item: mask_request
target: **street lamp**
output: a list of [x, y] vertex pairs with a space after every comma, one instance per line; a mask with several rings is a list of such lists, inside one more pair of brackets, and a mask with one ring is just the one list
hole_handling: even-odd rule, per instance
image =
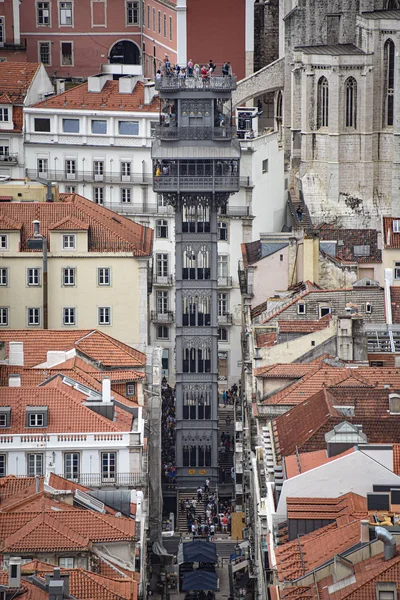
[[32, 249], [38, 249], [37, 241], [35, 245], [35, 241], [40, 240], [41, 242], [41, 247], [43, 255], [43, 280], [42, 284], [43, 294], [43, 328], [48, 330], [48, 291], [47, 268], [47, 238], [40, 233], [40, 220], [35, 220], [31, 223], [33, 223], [34, 229], [33, 240], [29, 240], [28, 243], [28, 247], [31, 246]]

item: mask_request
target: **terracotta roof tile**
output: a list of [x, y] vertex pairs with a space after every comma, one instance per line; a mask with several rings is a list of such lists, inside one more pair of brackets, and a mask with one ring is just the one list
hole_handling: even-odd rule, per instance
[[392, 317], [392, 321], [395, 325], [400, 323], [400, 287], [394, 286], [393, 285], [390, 289], [391, 301]]
[[107, 111], [111, 110], [125, 112], [159, 112], [159, 101], [158, 97], [154, 97], [149, 105], [144, 105], [144, 86], [143, 82], [137, 82], [134, 91], [131, 94], [119, 93], [119, 82], [110, 80], [106, 82], [104, 86], [100, 92], [89, 92], [87, 82], [73, 88], [65, 92], [49, 98], [34, 105], [35, 108], [44, 108], [49, 109], [54, 108], [68, 110], [75, 109], [103, 111]]
[[278, 320], [279, 334], [290, 333], [311, 333], [322, 330], [330, 326], [331, 319], [331, 315], [327, 315], [318, 320]]
[[89, 229], [89, 224], [82, 221], [74, 217], [66, 216], [54, 224], [49, 225], [48, 229], [52, 231], [55, 230], [65, 231], [70, 230], [72, 231], [87, 230]]
[[[320, 241], [332, 241], [343, 242], [340, 244], [336, 244], [336, 254], [335, 258], [342, 261], [361, 263], [378, 263], [382, 262], [382, 252], [378, 247], [378, 233], [376, 229], [337, 229], [331, 226], [323, 225], [318, 228]], [[354, 246], [362, 246], [365, 245], [370, 245], [370, 256], [356, 256], [354, 253]]]
[[4, 507], [0, 502], [0, 512], [50, 512], [51, 515], [54, 510], [78, 510], [73, 505], [54, 498], [47, 492], [42, 491], [21, 499], [16, 496], [14, 498], [14, 503], [10, 502]]
[[393, 444], [393, 472], [398, 475], [400, 475], [400, 444]]
[[23, 227], [22, 223], [18, 222], [12, 218], [0, 213], [0, 231], [4, 231], [19, 230]]
[[[15, 498], [22, 499], [31, 496], [36, 490], [36, 482], [34, 478], [30, 477], [17, 477], [13, 475], [9, 475], [0, 479], [0, 510], [2, 510], [15, 502]], [[39, 480], [39, 489], [43, 490], [44, 479], [42, 476]]]
[[21, 251], [29, 251], [27, 246], [28, 240], [33, 237], [33, 222], [36, 218], [40, 221], [41, 233], [48, 238], [50, 251], [51, 249], [51, 242], [49, 234], [49, 228], [66, 218], [75, 219], [79, 222], [88, 224], [88, 252], [131, 252], [133, 256], [146, 256], [151, 254], [153, 234], [152, 230], [120, 215], [116, 216], [115, 212], [98, 205], [77, 194], [66, 195], [60, 194], [60, 202], [44, 203], [40, 202], [30, 203], [8, 203], [0, 204], [0, 214], [18, 223], [22, 223], [21, 238]]
[[261, 333], [257, 334], [256, 338], [256, 342], [258, 347], [269, 347], [275, 345], [277, 342], [277, 335], [276, 331], [271, 333]]
[[[47, 592], [36, 586], [32, 583], [26, 579], [22, 579], [20, 588], [15, 590], [14, 598], [18, 598], [20, 600], [48, 600], [49, 597]], [[8, 586], [8, 572], [0, 572], [0, 585]], [[9, 588], [11, 595], [13, 588]]]
[[13, 102], [22, 103], [40, 66], [38, 63], [26, 62], [0, 62], [0, 94], [6, 93]]
[[24, 342], [24, 367], [34, 367], [47, 361], [47, 351], [67, 351], [75, 348], [78, 354], [98, 362], [105, 368], [126, 368], [143, 367], [146, 363], [146, 356], [141, 352], [97, 330], [76, 330], [72, 331], [56, 330], [39, 330], [35, 331], [19, 330], [5, 330], [0, 332], [0, 341], [6, 341], [6, 357], [9, 353], [9, 342]]
[[391, 249], [396, 248], [400, 248], [400, 233], [394, 232], [393, 229], [393, 221], [399, 221], [400, 219], [396, 217], [397, 218], [391, 217], [383, 217], [383, 237], [384, 247]]
[[344, 516], [356, 519], [366, 518], [368, 515], [366, 498], [352, 492], [350, 492], [337, 498], [327, 498], [323, 497], [319, 498], [287, 498], [287, 519], [323, 520], [330, 520], [335, 521]]
[[315, 363], [293, 363], [283, 364], [277, 363], [279, 364], [270, 365], [254, 369], [254, 375], [258, 377], [263, 377], [296, 379], [300, 379], [310, 372], [315, 372], [317, 369]]

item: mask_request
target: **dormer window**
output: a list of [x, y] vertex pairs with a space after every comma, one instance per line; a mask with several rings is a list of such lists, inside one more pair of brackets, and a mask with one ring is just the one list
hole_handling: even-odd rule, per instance
[[135, 396], [136, 394], [136, 383], [132, 382], [134, 383], [127, 383], [126, 388], [126, 395], [129, 396]]
[[65, 250], [74, 250], [76, 246], [76, 236], [73, 234], [66, 234], [62, 236], [62, 248]]
[[6, 234], [1, 234], [0, 237], [0, 250], [7, 250], [8, 248], [8, 235]]
[[9, 407], [1, 407], [0, 410], [0, 427], [1, 429], [10, 427], [10, 418], [11, 408]]
[[42, 428], [48, 426], [48, 407], [28, 406], [26, 409], [26, 427], [31, 428]]
[[8, 122], [9, 120], [9, 109], [10, 108], [2, 107], [0, 109], [0, 122]]
[[393, 232], [396, 233], [400, 233], [400, 220], [393, 220]]
[[369, 244], [367, 245], [355, 245], [354, 248], [354, 256], [363, 257], [363, 256], [367, 257], [370, 256], [370, 246]]
[[305, 303], [299, 303], [297, 306], [297, 311], [299, 315], [303, 315], [306, 314], [306, 307]]

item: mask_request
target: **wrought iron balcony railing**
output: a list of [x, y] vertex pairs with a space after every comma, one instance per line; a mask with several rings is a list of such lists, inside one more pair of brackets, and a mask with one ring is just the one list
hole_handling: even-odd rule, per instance
[[119, 173], [106, 172], [100, 173], [96, 173], [91, 170], [83, 171], [68, 172], [64, 170], [55, 170], [39, 171], [35, 169], [26, 169], [27, 176], [33, 179], [37, 177], [48, 180], [59, 182], [71, 183], [75, 182], [102, 183], [118, 183], [122, 185], [126, 183], [137, 184], [151, 184], [153, 175], [141, 173], [132, 173], [128, 175], [123, 175]]
[[174, 283], [174, 276], [172, 275], [160, 275], [154, 274], [153, 277], [153, 284], [159, 286], [172, 286]]
[[170, 323], [174, 322], [175, 318], [174, 312], [173, 311], [161, 312], [155, 311], [151, 311], [151, 318], [152, 322], [157, 323]]
[[90, 474], [84, 473], [75, 474], [67, 473], [60, 475], [66, 479], [67, 479], [88, 487], [104, 487], [108, 486], [125, 487], [142, 486], [146, 485], [146, 475], [143, 473], [117, 473], [113, 474], [91, 473]]
[[155, 89], [161, 91], [177, 92], [181, 90], [197, 92], [201, 90], [224, 91], [231, 91], [236, 89], [237, 81], [237, 77], [232, 75], [224, 76], [215, 75], [206, 78], [198, 77], [187, 77], [185, 78], [174, 75], [168, 75], [155, 80]]
[[233, 319], [232, 314], [228, 313], [222, 315], [218, 315], [218, 325], [232, 325]]
[[0, 154], [0, 165], [3, 165], [3, 163], [6, 163], [10, 165], [14, 165], [18, 164], [18, 154]]
[[233, 283], [232, 280], [232, 276], [218, 276], [218, 281], [217, 283], [218, 287], [223, 288], [228, 288], [232, 287]]
[[157, 125], [155, 129], [156, 137], [164, 141], [175, 140], [228, 140], [236, 136], [236, 129], [230, 126], [222, 127], [179, 127], [161, 125]]
[[155, 192], [184, 191], [225, 191], [230, 192], [239, 191], [240, 187], [240, 179], [238, 175], [213, 176], [166, 176], [154, 177], [153, 184], [153, 188]]

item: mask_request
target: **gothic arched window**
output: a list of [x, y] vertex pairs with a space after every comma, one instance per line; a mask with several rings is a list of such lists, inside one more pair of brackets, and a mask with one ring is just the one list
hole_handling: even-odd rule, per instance
[[357, 82], [353, 77], [349, 77], [345, 83], [346, 107], [346, 120], [345, 118], [346, 127], [350, 127], [357, 128]]
[[317, 92], [317, 128], [326, 127], [328, 126], [328, 119], [329, 97], [329, 90], [327, 78], [323, 76], [319, 79], [318, 83]]
[[384, 114], [383, 125], [384, 127], [393, 126], [394, 116], [394, 84], [395, 62], [395, 44], [390, 38], [385, 42], [384, 49]]

